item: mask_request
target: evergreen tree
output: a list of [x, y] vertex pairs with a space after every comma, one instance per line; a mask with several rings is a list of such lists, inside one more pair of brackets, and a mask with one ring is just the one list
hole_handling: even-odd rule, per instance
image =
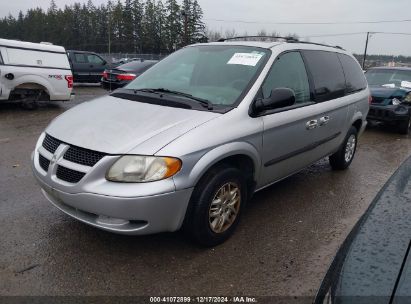
[[134, 50], [134, 25], [132, 5], [132, 1], [130, 0], [126, 0], [125, 3], [123, 11], [123, 18], [122, 16], [123, 28], [122, 47], [131, 52]]
[[166, 15], [165, 8], [161, 0], [160, 0], [155, 4], [156, 10], [156, 16], [155, 14], [156, 21], [155, 23], [156, 27], [156, 31], [158, 39], [157, 41], [156, 52], [159, 53], [166, 51], [166, 39], [167, 35], [166, 28]]
[[157, 31], [157, 24], [156, 26], [157, 17], [156, 6], [154, 0], [147, 0], [145, 4], [145, 8], [143, 17], [142, 22], [143, 34], [142, 38], [143, 42], [143, 47], [145, 52], [154, 52], [159, 51], [157, 46], [158, 46], [159, 33]]
[[103, 5], [102, 5], [96, 10], [95, 19], [96, 17], [95, 39], [96, 43], [95, 50], [97, 52], [102, 52], [107, 53], [108, 51], [109, 28], [109, 13], [107, 7]]
[[143, 42], [142, 44], [144, 34], [143, 31], [142, 22], [144, 14], [144, 7], [142, 3], [138, 0], [134, 0], [132, 4], [133, 27], [133, 34], [132, 41], [133, 39], [134, 52], [142, 52], [143, 50]]
[[165, 41], [166, 49], [170, 52], [174, 51], [181, 45], [182, 39], [182, 26], [183, 28], [181, 9], [176, 0], [166, 0], [166, 16], [165, 37]]
[[[25, 12], [20, 11], [17, 17], [10, 15], [0, 19], [0, 37], [5, 38], [36, 42], [47, 41], [58, 45], [62, 45], [69, 49], [89, 50], [99, 52], [108, 52], [109, 48], [114, 52], [145, 52], [162, 53], [174, 51], [185, 44], [185, 33], [187, 33], [187, 43], [192, 43], [204, 41], [205, 33], [205, 27], [202, 20], [203, 13], [197, 0], [183, 0], [180, 6], [177, 0], [118, 0], [114, 2], [110, 0], [98, 7], [94, 5], [93, 0], [89, 0], [84, 4], [75, 2], [62, 8], [57, 7], [56, 0], [50, 0], [50, 7], [45, 12], [40, 8], [29, 9]], [[185, 31], [185, 25], [182, 10], [187, 14], [187, 31]]]
[[16, 39], [23, 40], [23, 35], [22, 35], [24, 28], [24, 15], [22, 11], [20, 9], [16, 23]]
[[206, 42], [205, 27], [206, 29], [204, 22], [202, 21], [203, 17], [203, 12], [200, 6], [196, 0], [192, 3], [191, 13], [192, 23], [192, 41], [195, 42]]
[[118, 0], [116, 4], [114, 5], [113, 10], [111, 14], [111, 27], [113, 35], [112, 38], [112, 51], [115, 52], [121, 52], [124, 41], [124, 30], [123, 11], [123, 7], [122, 3]]
[[183, 22], [183, 24], [182, 45], [186, 45], [191, 44], [192, 30], [193, 29], [192, 22], [191, 13], [192, 1], [190, 0], [183, 0], [182, 8]]

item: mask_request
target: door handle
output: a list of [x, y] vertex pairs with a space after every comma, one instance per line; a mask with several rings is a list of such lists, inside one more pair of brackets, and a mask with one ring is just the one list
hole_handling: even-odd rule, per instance
[[311, 120], [306, 123], [306, 129], [309, 130], [316, 128], [318, 126], [318, 122], [315, 118], [314, 120]]
[[319, 126], [321, 126], [325, 125], [329, 122], [330, 118], [329, 116], [324, 116], [320, 118], [319, 121]]

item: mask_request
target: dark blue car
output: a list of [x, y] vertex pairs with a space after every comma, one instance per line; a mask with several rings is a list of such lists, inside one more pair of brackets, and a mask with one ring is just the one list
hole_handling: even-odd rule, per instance
[[397, 126], [398, 130], [401, 134], [408, 134], [411, 126], [411, 109], [411, 68], [397, 67], [381, 67], [369, 69], [365, 75], [369, 85], [372, 97], [369, 113], [366, 120], [393, 124]]
[[323, 281], [314, 303], [323, 304], [411, 304], [411, 157], [409, 157], [387, 182], [377, 195], [366, 212], [357, 223], [340, 248]]

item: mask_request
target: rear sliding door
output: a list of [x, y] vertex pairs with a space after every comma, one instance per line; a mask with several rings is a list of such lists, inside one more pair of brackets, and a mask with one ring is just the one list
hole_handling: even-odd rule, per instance
[[316, 118], [317, 122], [318, 135], [321, 139], [320, 144], [317, 148], [317, 152], [320, 157], [328, 155], [336, 151], [339, 147], [346, 135], [346, 129], [349, 107], [347, 102], [346, 91], [346, 82], [343, 70], [337, 53], [328, 51], [304, 50], [302, 53], [312, 80], [313, 92], [318, 114]]

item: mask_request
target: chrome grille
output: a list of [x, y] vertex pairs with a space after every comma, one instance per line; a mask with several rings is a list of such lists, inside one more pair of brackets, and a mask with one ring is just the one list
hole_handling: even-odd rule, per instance
[[70, 183], [76, 183], [78, 182], [84, 177], [85, 173], [73, 170], [59, 165], [57, 169], [56, 174], [57, 178]]
[[[106, 155], [105, 153], [94, 151], [68, 144], [51, 136], [47, 134], [44, 139], [42, 145], [46, 150], [53, 154], [55, 153], [60, 144], [64, 144], [69, 146], [63, 157], [66, 160], [76, 164], [92, 167]], [[85, 173], [81, 172], [59, 165], [58, 166], [56, 171], [56, 175], [58, 179], [71, 183], [77, 183], [84, 177]], [[47, 172], [50, 165], [50, 160], [40, 154], [39, 155], [39, 163], [42, 169]]]
[[62, 142], [53, 137], [47, 134], [46, 135], [43, 141], [42, 145], [45, 149], [51, 153], [54, 153], [57, 149], [58, 147], [61, 143]]
[[43, 170], [47, 172], [49, 167], [50, 161], [40, 154], [39, 155], [39, 162], [40, 166]]
[[90, 150], [74, 146], [70, 146], [70, 148], [65, 153], [63, 158], [69, 161], [79, 164], [92, 167], [107, 154]]

